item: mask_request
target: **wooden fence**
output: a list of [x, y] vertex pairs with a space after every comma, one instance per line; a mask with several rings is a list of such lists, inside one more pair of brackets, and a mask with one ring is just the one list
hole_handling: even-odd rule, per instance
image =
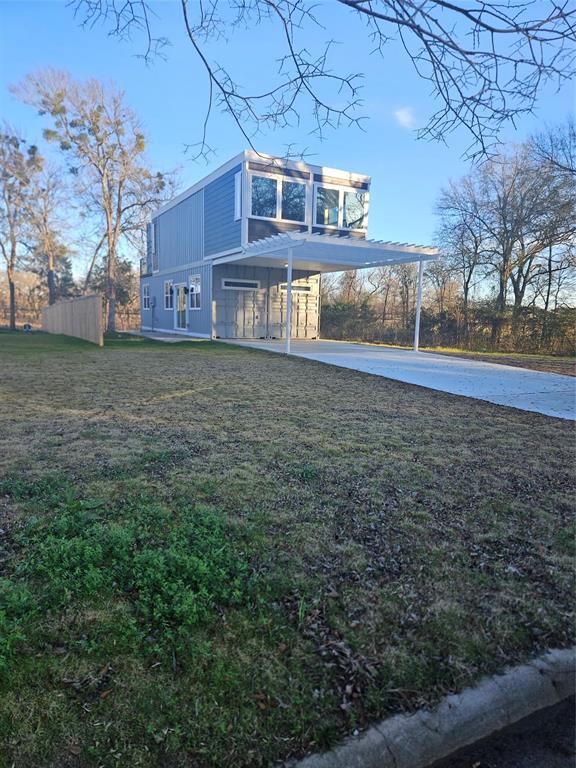
[[42, 329], [49, 333], [57, 333], [81, 338], [103, 347], [103, 314], [102, 295], [95, 294], [60, 302], [42, 309]]

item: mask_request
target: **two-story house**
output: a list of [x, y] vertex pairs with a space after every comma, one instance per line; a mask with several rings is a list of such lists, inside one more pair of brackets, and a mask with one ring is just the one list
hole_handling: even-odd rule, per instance
[[141, 295], [142, 329], [173, 332], [201, 338], [284, 339], [310, 339], [319, 337], [320, 281], [322, 273], [431, 259], [436, 257], [436, 249], [395, 243], [374, 242], [367, 239], [371, 178], [365, 175], [266, 156], [246, 150], [159, 209], [148, 226], [148, 254], [141, 266]]

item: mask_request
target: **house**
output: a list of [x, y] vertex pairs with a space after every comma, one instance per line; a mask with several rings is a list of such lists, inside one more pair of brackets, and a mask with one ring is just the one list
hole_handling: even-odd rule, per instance
[[314, 339], [319, 336], [320, 282], [323, 273], [418, 261], [436, 258], [435, 248], [367, 240], [371, 180], [369, 176], [300, 162], [288, 161], [246, 150], [159, 209], [148, 226], [147, 256], [141, 263], [141, 305], [142, 329], [176, 333], [199, 338], [246, 339], [285, 339], [288, 352], [291, 338]]

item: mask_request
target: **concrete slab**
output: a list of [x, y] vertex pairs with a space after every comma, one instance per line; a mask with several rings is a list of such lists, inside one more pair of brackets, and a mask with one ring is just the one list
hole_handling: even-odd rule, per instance
[[[393, 379], [457, 395], [469, 397], [497, 404], [565, 419], [576, 420], [576, 378], [562, 375], [431, 353], [420, 352], [356, 343], [322, 340], [292, 342], [292, 355]], [[227, 340], [228, 342], [279, 353], [285, 352], [283, 341], [253, 340]]]

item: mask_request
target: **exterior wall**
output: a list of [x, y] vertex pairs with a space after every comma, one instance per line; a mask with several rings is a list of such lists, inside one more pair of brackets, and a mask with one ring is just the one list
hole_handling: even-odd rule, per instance
[[[284, 338], [287, 295], [279, 286], [286, 283], [286, 269], [244, 266], [236, 264], [215, 266], [213, 273], [213, 335], [220, 338]], [[319, 298], [319, 275], [309, 272], [295, 270], [293, 274], [293, 286], [303, 285], [310, 287], [310, 291], [302, 294], [293, 289], [292, 298], [292, 338], [318, 338]], [[260, 281], [260, 288], [256, 290], [231, 290], [222, 288], [222, 278], [244, 279]]]
[[204, 258], [204, 234], [203, 207], [204, 191], [201, 190], [155, 218], [156, 244], [158, 259], [159, 272], [164, 272], [173, 268], [200, 261]]
[[190, 277], [199, 275], [201, 279], [201, 309], [191, 309], [189, 305], [189, 296], [187, 296], [186, 329], [185, 333], [201, 336], [211, 336], [211, 283], [212, 265], [204, 262], [199, 262], [184, 269], [158, 273], [141, 279], [141, 293], [145, 284], [150, 284], [150, 294], [151, 308], [147, 310], [143, 309], [141, 300], [141, 322], [143, 330], [175, 331], [175, 309], [164, 309], [164, 281], [172, 281], [173, 285], [181, 283], [189, 285]]
[[250, 243], [263, 238], [290, 231], [308, 231], [308, 226], [294, 222], [279, 221], [258, 219], [249, 218], [248, 225], [248, 242]]
[[204, 256], [207, 257], [217, 253], [226, 251], [241, 247], [241, 219], [234, 221], [235, 205], [235, 194], [234, 177], [243, 167], [239, 164], [207, 185], [204, 190]]

